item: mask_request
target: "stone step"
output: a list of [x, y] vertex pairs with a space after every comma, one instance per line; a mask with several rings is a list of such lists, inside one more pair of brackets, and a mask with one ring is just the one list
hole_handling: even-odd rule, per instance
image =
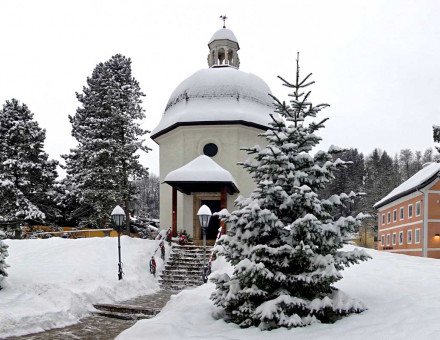
[[161, 285], [162, 289], [164, 289], [176, 291], [181, 291], [187, 288], [195, 288], [199, 285], [188, 285], [170, 284], [166, 283], [162, 284]]
[[155, 310], [148, 308], [147, 308], [140, 306], [131, 305], [109, 304], [95, 304], [94, 307], [100, 311], [111, 312], [123, 314], [142, 314], [148, 316], [153, 316], [157, 314], [159, 310]]
[[105, 311], [96, 311], [98, 312], [93, 312], [93, 314], [99, 315], [111, 318], [126, 320], [135, 320], [148, 319], [153, 317], [155, 315], [135, 314], [119, 313], [115, 312]]
[[[187, 262], [181, 261], [183, 262], [177, 262], [169, 263], [165, 266], [164, 270], [173, 269], [173, 268], [186, 269], [198, 269], [203, 268], [203, 261], [201, 262], [195, 262], [185, 261]], [[208, 266], [208, 261], [207, 264]]]
[[[191, 245], [185, 245], [181, 246], [179, 245], [175, 245], [174, 247], [173, 245], [172, 251], [181, 250], [186, 250], [190, 251], [195, 250], [203, 250], [204, 248], [203, 246]], [[206, 251], [211, 250], [214, 248], [211, 246], [206, 246]]]
[[177, 271], [179, 270], [171, 271], [163, 271], [161, 275], [159, 276], [163, 277], [166, 276], [179, 277], [183, 277], [194, 276], [202, 274], [203, 270], [199, 269], [201, 270], [195, 270], [190, 272], [188, 271]]

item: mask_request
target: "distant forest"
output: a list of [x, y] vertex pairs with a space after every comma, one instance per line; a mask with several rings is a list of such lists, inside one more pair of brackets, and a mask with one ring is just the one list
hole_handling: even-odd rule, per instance
[[350, 161], [353, 163], [342, 170], [338, 170], [332, 183], [319, 193], [322, 198], [329, 197], [333, 194], [344, 192], [348, 194], [350, 191], [366, 193], [363, 197], [352, 205], [345, 208], [341, 213], [344, 215], [355, 215], [361, 212], [371, 215], [365, 227], [375, 232], [377, 225], [377, 212], [372, 206], [399, 185], [409, 178], [421, 169], [425, 163], [440, 161], [440, 155], [436, 149], [429, 148], [424, 151], [415, 151], [408, 149], [403, 149], [397, 154], [393, 156], [389, 155], [386, 151], [376, 148], [366, 157], [356, 149], [349, 149], [334, 157], [339, 158], [345, 161]]

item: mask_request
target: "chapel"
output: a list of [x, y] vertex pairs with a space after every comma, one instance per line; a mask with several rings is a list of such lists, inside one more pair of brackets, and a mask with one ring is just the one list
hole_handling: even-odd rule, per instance
[[[160, 223], [162, 230], [171, 227], [174, 235], [184, 230], [195, 240], [199, 240], [203, 237], [197, 215], [198, 209], [205, 203], [213, 213], [223, 209], [234, 210], [234, 201], [240, 195], [249, 196], [255, 186], [251, 175], [238, 164], [249, 158], [248, 154], [239, 148], [265, 144], [265, 139], [258, 135], [266, 130], [273, 114], [273, 106], [268, 85], [260, 78], [255, 75], [240, 70], [239, 45], [237, 38], [232, 31], [223, 26], [209, 40], [208, 68], [197, 71], [182, 82], [171, 95], [158, 126], [152, 131], [151, 138], [159, 145], [160, 187]], [[207, 239], [215, 239], [220, 223], [217, 218], [213, 217], [208, 228]]]

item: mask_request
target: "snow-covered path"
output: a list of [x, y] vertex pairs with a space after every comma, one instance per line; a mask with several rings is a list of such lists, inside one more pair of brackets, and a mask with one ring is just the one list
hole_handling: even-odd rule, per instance
[[[158, 245], [158, 241], [135, 239], [124, 236], [121, 240], [123, 268], [125, 275], [122, 281], [117, 280], [117, 238], [95, 238], [74, 240], [55, 238], [43, 240], [8, 240], [4, 241], [10, 246], [8, 250], [10, 255], [7, 259], [9, 276], [6, 280], [6, 287], [0, 291], [0, 338], [15, 335], [21, 335], [74, 324], [89, 314], [94, 303], [111, 303], [153, 293], [159, 289], [157, 279], [150, 274], [148, 265], [152, 254]], [[159, 257], [155, 257], [160, 270], [163, 264]]]
[[[227, 324], [222, 320], [217, 320], [213, 317], [217, 310], [208, 298], [214, 288], [213, 284], [209, 283], [192, 290], [186, 290], [173, 297], [158, 316], [152, 319], [139, 321], [131, 328], [123, 332], [117, 339], [143, 339], [146, 333], [149, 339], [180, 339], [208, 339], [212, 340], [265, 339], [277, 340], [292, 339], [417, 339], [438, 339], [440, 332], [440, 291], [437, 280], [440, 276], [440, 260], [414, 257], [367, 250], [374, 259], [343, 271], [344, 277], [337, 286], [353, 297], [359, 298], [366, 303], [369, 309], [361, 314], [349, 316], [332, 324], [317, 324], [307, 327], [288, 330], [284, 329], [262, 332], [258, 328], [240, 329], [236, 324]], [[223, 263], [214, 263], [218, 270], [231, 270]]]

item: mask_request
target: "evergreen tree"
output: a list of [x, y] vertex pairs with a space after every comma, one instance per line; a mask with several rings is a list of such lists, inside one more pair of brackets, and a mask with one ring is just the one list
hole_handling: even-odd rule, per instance
[[[130, 180], [135, 177], [146, 176], [148, 171], [139, 163], [137, 150], [149, 151], [141, 138], [147, 131], [140, 128], [140, 120], [146, 117], [141, 106], [143, 94], [140, 89], [138, 82], [132, 76], [130, 59], [118, 54], [106, 62], [97, 65], [83, 90], [81, 94], [77, 93], [77, 98], [81, 104], [74, 116], [69, 116], [72, 127], [72, 134], [78, 142], [78, 146], [65, 156], [68, 180], [72, 187], [72, 194], [76, 196], [79, 204], [78, 208], [74, 210], [72, 217], [78, 219], [81, 225], [86, 225], [90, 227], [102, 227], [108, 224], [111, 211], [116, 204], [124, 202], [126, 211], [128, 215], [131, 191]], [[127, 219], [127, 230], [129, 225], [129, 219]]]
[[133, 182], [136, 192], [136, 196], [132, 203], [132, 210], [134, 210], [137, 216], [142, 216], [155, 219], [159, 218], [159, 192], [160, 180], [158, 176], [153, 174], [148, 175], [150, 176], [137, 180]]
[[361, 250], [342, 251], [341, 247], [347, 242], [360, 224], [363, 216], [333, 218], [334, 210], [354, 200], [355, 193], [334, 195], [327, 199], [319, 199], [316, 193], [332, 180], [334, 171], [347, 165], [340, 159], [333, 160], [332, 154], [337, 153], [341, 150], [332, 146], [328, 153], [320, 150], [312, 157], [309, 153], [321, 140], [314, 133], [322, 128], [325, 121], [305, 123], [305, 119], [314, 117], [327, 104], [313, 105], [309, 101], [310, 92], [302, 93], [305, 88], [314, 83], [309, 81], [310, 74], [301, 81], [297, 62], [296, 84], [291, 84], [280, 77], [284, 85], [293, 89], [291, 104], [287, 105], [274, 97], [277, 112], [281, 117], [273, 115], [269, 129], [263, 135], [269, 144], [263, 148], [256, 146], [245, 150], [255, 158], [242, 164], [252, 175], [257, 187], [248, 198], [237, 199], [236, 204], [238, 209], [229, 214], [225, 211], [220, 213], [222, 220], [228, 224], [230, 231], [219, 240], [218, 253], [234, 266], [232, 278], [225, 274], [215, 276], [216, 290], [211, 297], [216, 305], [224, 308], [226, 318], [242, 327], [258, 326], [262, 329], [303, 326], [319, 321], [332, 322], [344, 315], [362, 311], [366, 308], [361, 302], [351, 299], [331, 285], [342, 278], [340, 271], [346, 266], [368, 259], [368, 255]]
[[6, 258], [8, 255], [8, 250], [7, 252], [8, 245], [7, 245], [2, 241], [5, 237], [5, 236], [4, 232], [0, 230], [0, 290], [2, 289], [2, 285], [1, 284], [4, 278], [8, 276], [8, 275], [5, 269], [9, 267], [6, 263]]
[[412, 170], [412, 165], [414, 161], [414, 155], [411, 149], [401, 149], [400, 152], [399, 159], [403, 176], [403, 180], [406, 180], [411, 177], [413, 173]]
[[54, 192], [53, 187], [57, 175], [56, 170], [57, 162], [48, 159], [48, 155], [44, 152], [45, 130], [40, 128], [33, 119], [33, 115], [25, 104], [20, 104], [15, 98], [4, 104], [0, 114], [0, 163], [0, 227], [4, 230], [18, 230], [20, 223], [33, 222], [53, 221], [57, 216], [57, 210], [53, 203]]

